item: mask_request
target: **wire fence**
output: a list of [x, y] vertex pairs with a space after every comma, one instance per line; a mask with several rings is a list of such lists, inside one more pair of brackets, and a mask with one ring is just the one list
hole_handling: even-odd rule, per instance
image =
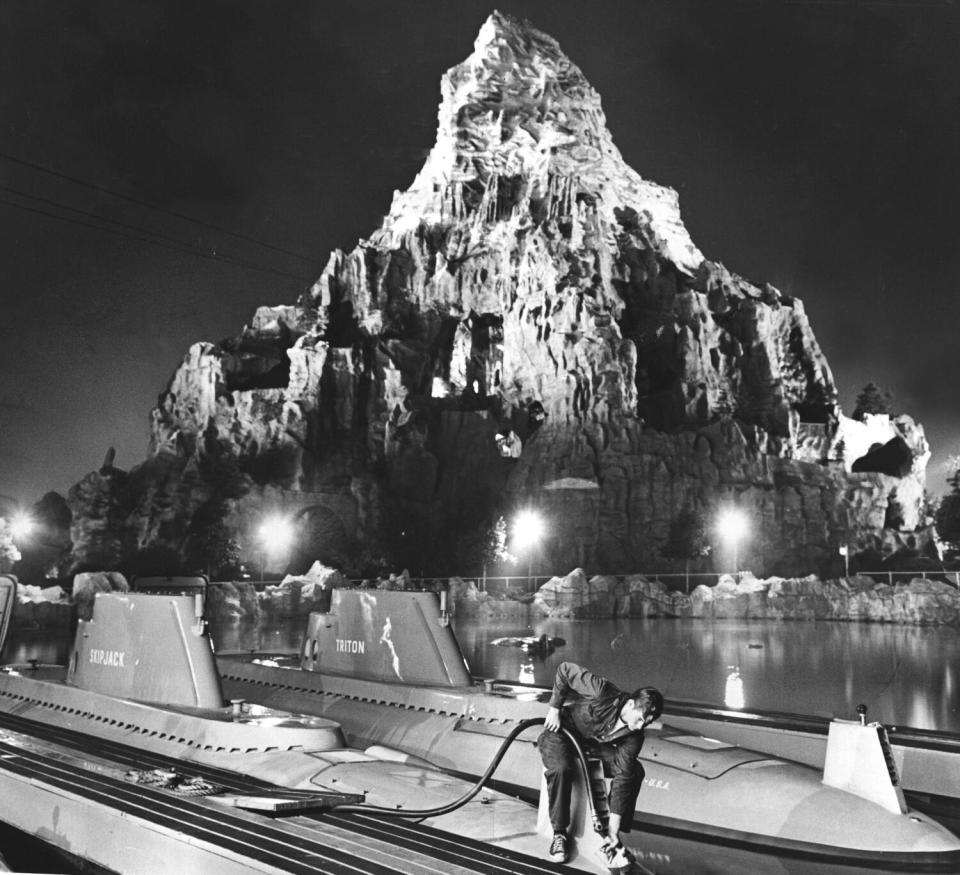
[[[618, 574], [604, 575], [615, 577], [640, 576], [647, 580], [661, 583], [667, 591], [690, 593], [699, 585], [714, 586], [725, 573], [641, 572], [632, 572], [628, 574]], [[960, 571], [882, 571], [859, 570], [849, 576], [869, 577], [876, 582], [892, 585], [918, 579], [940, 581], [960, 590]], [[476, 578], [478, 590], [494, 595], [510, 596], [514, 594], [532, 595], [546, 582], [551, 580], [552, 576], [512, 577]], [[442, 579], [424, 578], [429, 589]], [[587, 575], [588, 579], [594, 575]]]
[[[474, 582], [479, 592], [487, 594], [494, 598], [513, 599], [532, 598], [542, 585], [558, 575], [535, 575], [489, 576], [464, 574], [456, 577]], [[639, 572], [603, 575], [610, 577], [640, 576], [647, 580], [660, 583], [667, 591], [689, 593], [699, 585], [714, 586], [725, 573]], [[857, 570], [849, 576], [868, 577], [879, 583], [892, 585], [918, 579], [942, 582], [960, 590], [960, 571], [919, 571]], [[397, 589], [406, 584], [411, 589], [433, 590], [439, 591], [448, 587], [451, 577], [398, 577], [391, 581], [381, 581], [356, 578], [347, 580], [350, 585], [359, 587], [365, 585], [374, 588], [381, 583]], [[257, 590], [281, 584], [282, 578], [250, 581]], [[596, 575], [587, 574], [588, 579]]]

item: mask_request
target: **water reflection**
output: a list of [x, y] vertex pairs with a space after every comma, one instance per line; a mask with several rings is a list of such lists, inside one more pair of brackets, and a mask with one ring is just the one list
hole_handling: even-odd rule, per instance
[[281, 651], [299, 650], [305, 631], [305, 621], [301, 618], [292, 618], [272, 623], [265, 623], [260, 625], [234, 624], [211, 628], [211, 636], [216, 651], [243, 650]]
[[[650, 619], [591, 621], [542, 620], [526, 626], [493, 621], [471, 621], [455, 617], [454, 626], [472, 672], [479, 676], [550, 686], [558, 663], [568, 659], [585, 664], [627, 689], [650, 683], [662, 689], [667, 697], [735, 707], [730, 695], [743, 697], [743, 707], [854, 719], [859, 702], [869, 707], [869, 718], [893, 725], [911, 726], [960, 733], [960, 707], [955, 666], [960, 664], [960, 637], [956, 629], [875, 624], [719, 620], [715, 621]], [[302, 617], [259, 627], [231, 625], [212, 629], [216, 649], [297, 650], [306, 624]], [[3, 661], [66, 663], [73, 633], [59, 630], [53, 633], [12, 632], [3, 653]], [[493, 641], [507, 637], [527, 639], [546, 635], [552, 647], [527, 649], [519, 646], [492, 646]]]
[[73, 641], [72, 629], [68, 634], [58, 629], [52, 636], [39, 637], [44, 633], [29, 631], [17, 631], [9, 632], [7, 640], [3, 648], [2, 658], [4, 663], [25, 663], [35, 659], [41, 663], [56, 665], [66, 664]]
[[731, 666], [727, 676], [724, 699], [724, 703], [728, 708], [735, 709], [743, 709], [745, 706], [745, 702], [743, 681], [740, 675], [739, 668]]
[[[492, 621], [470, 622], [455, 617], [454, 626], [474, 674], [511, 680], [529, 677], [532, 664], [536, 684], [550, 685], [558, 663], [568, 659], [588, 665], [628, 690], [647, 683], [659, 686], [667, 697], [727, 706], [728, 691], [743, 695], [744, 707], [854, 719], [859, 702], [868, 705], [870, 718], [894, 725], [905, 725], [960, 733], [960, 712], [954, 666], [960, 661], [960, 635], [952, 628], [868, 624], [723, 620], [716, 621], [644, 619], [582, 622], [545, 619], [525, 627]], [[491, 641], [506, 636], [543, 636], [563, 638], [566, 644], [546, 654], [526, 654], [512, 648], [490, 647]], [[739, 677], [730, 685], [731, 666]]]
[[526, 683], [531, 684], [536, 683], [536, 674], [534, 666], [532, 662], [521, 664], [518, 679], [521, 683]]

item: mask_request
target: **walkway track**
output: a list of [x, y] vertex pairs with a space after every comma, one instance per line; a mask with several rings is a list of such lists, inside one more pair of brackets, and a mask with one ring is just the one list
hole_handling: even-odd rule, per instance
[[[400, 870], [411, 875], [455, 872], [528, 875], [571, 871], [554, 864], [397, 818], [330, 812], [277, 819], [253, 816], [147, 786], [117, 779], [5, 741], [0, 736], [0, 769], [37, 781], [184, 834], [289, 873], [329, 873], [333, 875], [392, 875]], [[174, 769], [182, 775], [200, 777], [233, 792], [256, 794], [311, 795], [288, 790], [232, 772], [166, 757], [137, 748], [7, 714], [0, 714], [0, 727], [69, 749], [76, 756], [95, 756], [129, 769]]]

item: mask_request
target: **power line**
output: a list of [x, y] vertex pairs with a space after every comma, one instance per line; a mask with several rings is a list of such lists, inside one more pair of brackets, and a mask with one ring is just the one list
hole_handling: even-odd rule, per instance
[[[201, 254], [203, 250], [199, 247], [190, 249], [188, 244], [181, 240], [162, 233], [153, 231], [136, 226], [89, 211], [69, 206], [58, 201], [31, 194], [8, 186], [0, 185], [0, 190], [9, 192], [23, 198], [39, 202], [58, 209], [89, 217], [143, 234], [149, 235]], [[215, 249], [211, 254], [216, 255]]]
[[315, 266], [317, 260], [234, 231], [212, 223], [154, 205], [148, 202], [110, 189], [95, 183], [91, 183], [0, 151], [0, 157], [9, 161], [74, 183], [176, 218], [216, 230], [234, 237], [299, 259]]
[[[229, 263], [244, 268], [282, 276], [304, 282], [311, 282], [309, 278], [227, 256], [206, 253], [201, 250], [189, 248], [183, 245], [172, 244], [140, 234], [134, 235], [100, 224], [85, 221], [17, 203], [5, 198], [0, 198], [0, 203], [35, 214], [69, 223], [102, 231], [128, 239], [155, 245], [164, 248], [223, 263]], [[87, 214], [103, 221], [113, 221], [88, 213]], [[74, 208], [64, 207], [70, 211]], [[142, 232], [147, 235], [152, 232]]]

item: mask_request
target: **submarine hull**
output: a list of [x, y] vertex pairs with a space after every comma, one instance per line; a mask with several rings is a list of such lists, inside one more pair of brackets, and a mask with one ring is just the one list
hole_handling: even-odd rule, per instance
[[[275, 787], [338, 799], [338, 812], [406, 816], [474, 841], [526, 855], [542, 853], [544, 840], [537, 832], [537, 808], [528, 802], [488, 789], [480, 799], [468, 794], [473, 786], [459, 777], [380, 745], [364, 750], [346, 747], [341, 727], [334, 720], [242, 701], [226, 702], [203, 616], [203, 601], [187, 594], [98, 593], [91, 620], [80, 621], [68, 666], [12, 665], [0, 666], [0, 716], [24, 724], [25, 735], [79, 736], [84, 746], [104, 742], [130, 750], [148, 760], [152, 753], [194, 768], [211, 768]], [[71, 811], [109, 820], [112, 803], [87, 799], [71, 800]], [[20, 827], [18, 802], [13, 794], [0, 803], [0, 819]], [[30, 797], [42, 811], [51, 792], [38, 781]], [[74, 826], [54, 834], [64, 844], [83, 843]], [[0, 600], [9, 607], [15, 581], [0, 581]], [[13, 770], [1, 759], [0, 782], [21, 783]], [[572, 865], [597, 872], [596, 863], [574, 858]], [[57, 761], [61, 754], [48, 752], [40, 760]], [[142, 826], [124, 833], [147, 836]], [[124, 779], [136, 783], [136, 773]]]
[[[464, 778], [484, 772], [505, 738], [519, 721], [545, 715], [548, 689], [494, 682], [478, 683], [471, 678], [434, 593], [334, 590], [330, 612], [311, 615], [299, 655], [220, 654], [218, 660], [224, 689], [230, 695], [327, 717], [340, 724], [353, 744], [384, 744]], [[648, 728], [640, 758], [645, 774], [633, 824], [638, 830], [819, 860], [915, 870], [927, 866], [949, 871], [960, 866], [960, 839], [923, 813], [891, 810], [822, 781], [822, 772], [814, 767], [671, 726], [667, 718], [662, 725]], [[537, 730], [529, 729], [513, 744], [493, 778], [494, 786], [534, 800], [540, 789], [542, 766], [535, 744]]]
[[[815, 860], [901, 867], [944, 866], [943, 872], [960, 864], [960, 841], [935, 821], [914, 811], [909, 818], [880, 810], [873, 804], [822, 784], [819, 770], [663, 726], [662, 730], [648, 728], [641, 758], [645, 776], [632, 826], [640, 831], [686, 837], [733, 846], [760, 848]], [[339, 722], [353, 745], [384, 744], [464, 778], [474, 778], [486, 769], [506, 736], [520, 720], [543, 715], [545, 691], [524, 690], [517, 695], [480, 686], [456, 694], [449, 690], [395, 688], [387, 684], [319, 675], [292, 667], [282, 668], [282, 659], [235, 654], [219, 657], [224, 687], [231, 695], [244, 695], [275, 707], [292, 705]], [[530, 729], [514, 742], [490, 783], [497, 789], [536, 801], [543, 770], [535, 744], [537, 729]]]

